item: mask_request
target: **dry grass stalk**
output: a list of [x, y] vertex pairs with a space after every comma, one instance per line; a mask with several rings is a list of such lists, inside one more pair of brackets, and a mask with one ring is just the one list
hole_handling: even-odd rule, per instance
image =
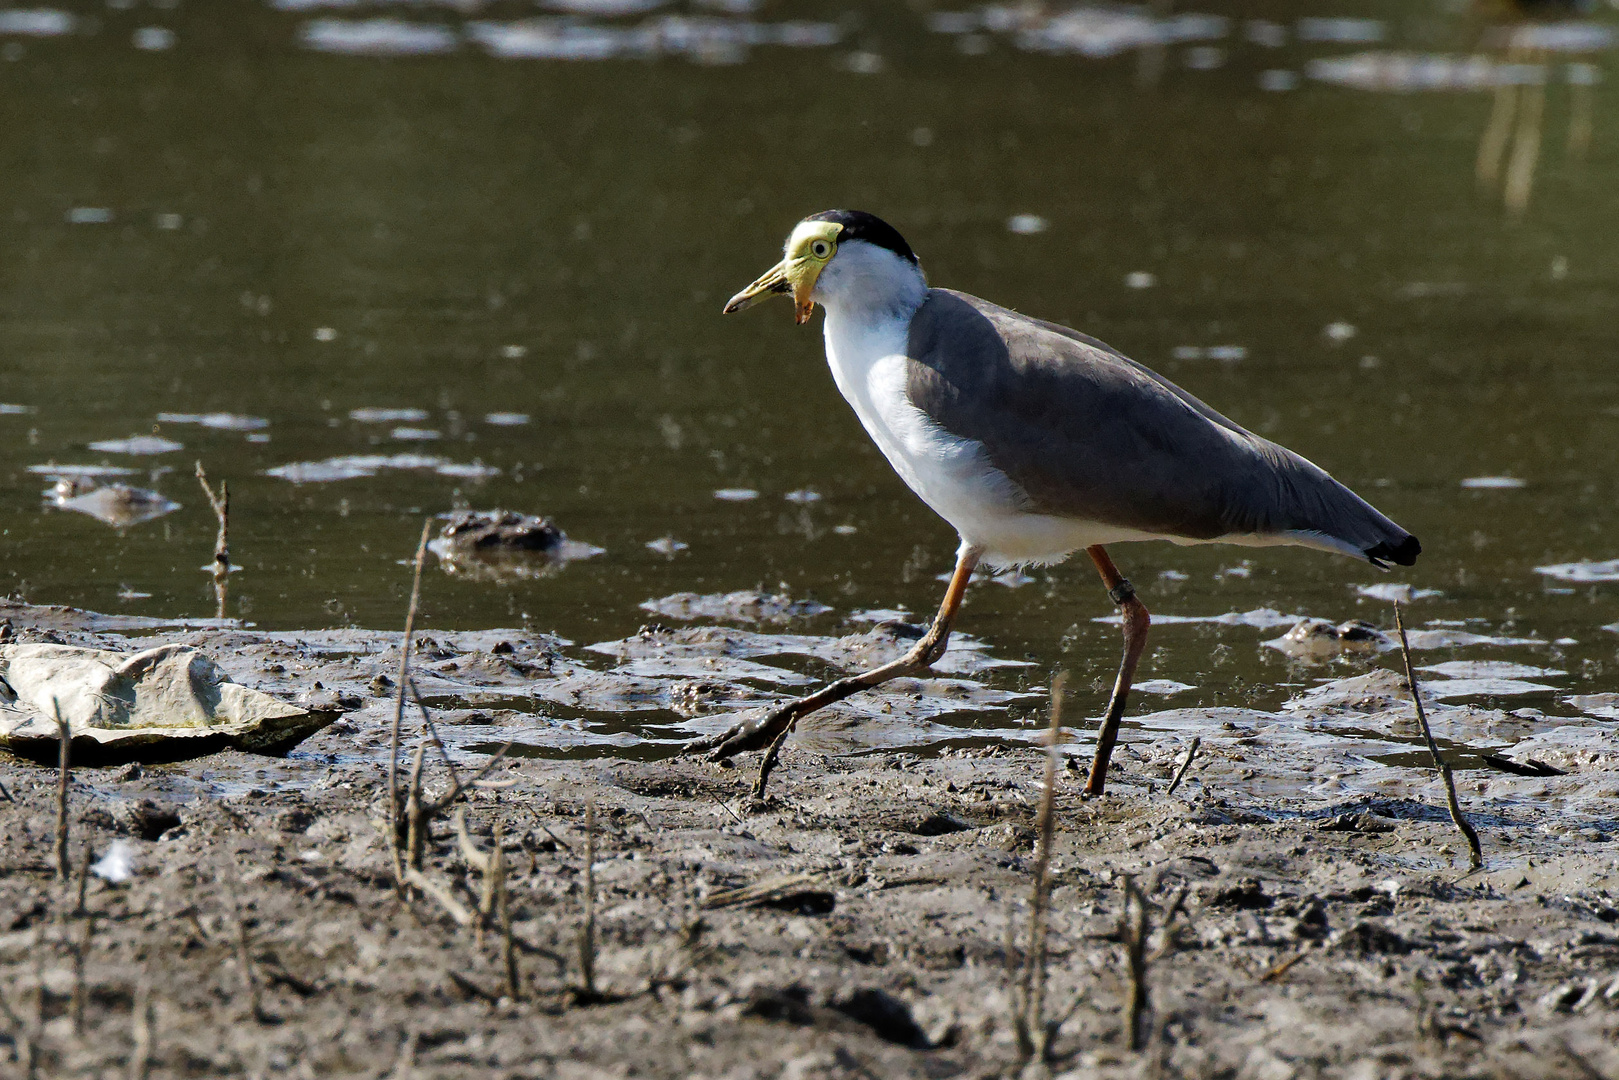
[[[512, 744], [507, 742], [475, 772], [465, 779], [456, 768], [438, 734], [429, 712], [417, 691], [413, 680], [408, 680], [410, 692], [422, 718], [427, 740], [419, 744], [414, 758], [405, 803], [404, 861], [409, 868], [419, 870], [422, 866], [432, 822], [466, 793], [477, 785], [508, 754]], [[422, 785], [425, 754], [428, 745], [435, 747], [441, 760], [450, 774], [450, 787], [445, 794], [434, 800], [425, 800]]]
[[148, 1080], [150, 1065], [155, 1038], [155, 1018], [152, 1000], [152, 986], [149, 972], [143, 972], [134, 996], [132, 1021], [132, 1049], [129, 1063], [128, 1080]]
[[56, 880], [67, 881], [70, 876], [68, 798], [71, 775], [71, 748], [72, 738], [69, 724], [61, 717], [58, 699], [52, 698], [53, 715], [59, 738], [59, 770], [56, 796], [55, 859]]
[[89, 915], [84, 918], [80, 939], [73, 944], [73, 985], [71, 1003], [72, 1028], [75, 1037], [82, 1037], [84, 1030], [84, 1019], [87, 1001], [87, 988], [85, 976], [85, 962], [93, 940], [95, 915]]
[[414, 888], [435, 901], [460, 925], [464, 927], [472, 925], [474, 920], [473, 915], [459, 902], [448, 888], [428, 877], [420, 870], [407, 867], [404, 872], [405, 884]]
[[502, 964], [507, 996], [514, 1001], [521, 999], [521, 984], [511, 919], [509, 891], [501, 828], [497, 821], [493, 833], [493, 876], [495, 880], [495, 900], [501, 937]]
[[1147, 956], [1148, 962], [1155, 962], [1173, 953], [1178, 945], [1177, 935], [1182, 928], [1182, 920], [1185, 913], [1185, 903], [1188, 893], [1187, 888], [1183, 886], [1177, 890], [1165, 908], [1159, 935], [1160, 939], [1157, 948]]
[[0, 993], [0, 1014], [12, 1028], [17, 1060], [28, 1080], [32, 1080], [37, 1074], [37, 1040], [38, 1033], [33, 1026], [23, 1020], [11, 1006], [4, 993]]
[[1259, 982], [1272, 982], [1282, 977], [1308, 954], [1308, 949], [1303, 949], [1286, 960], [1277, 964], [1264, 973], [1260, 978]]
[[239, 907], [235, 907], [235, 934], [234, 948], [244, 987], [249, 996], [251, 1013], [256, 1020], [263, 1022], [265, 1018], [262, 1002], [261, 987], [256, 966], [251, 955], [251, 946], [245, 921], [242, 916]]
[[1399, 635], [1407, 680], [1412, 694], [1417, 718], [1427, 746], [1445, 787], [1449, 814], [1453, 822], [1463, 834], [1469, 845], [1471, 870], [1481, 869], [1483, 864], [1479, 834], [1463, 814], [1457, 794], [1451, 768], [1443, 759], [1438, 745], [1431, 732], [1421, 700], [1419, 684], [1416, 677], [1400, 606], [1396, 602], [1394, 608], [1396, 625]]
[[1022, 1060], [1049, 1062], [1057, 1025], [1048, 1022], [1046, 1011], [1048, 976], [1047, 923], [1050, 889], [1050, 865], [1055, 829], [1054, 800], [1060, 759], [1061, 711], [1066, 673], [1059, 673], [1052, 679], [1050, 717], [1042, 793], [1037, 816], [1038, 845], [1031, 889], [1029, 926], [1023, 967], [1013, 993], [1015, 1031]]
[[412, 1031], [402, 1039], [399, 1054], [393, 1066], [383, 1080], [406, 1080], [415, 1074], [415, 1059], [420, 1033]]
[[401, 646], [396, 702], [390, 733], [390, 753], [388, 771], [388, 807], [391, 842], [390, 853], [397, 890], [402, 894], [405, 889], [404, 858], [401, 850], [402, 832], [399, 774], [400, 733], [405, 706], [409, 665], [415, 622], [418, 611], [421, 579], [432, 520], [424, 520], [418, 547], [414, 558], [412, 587]]
[[481, 882], [479, 909], [479, 917], [474, 923], [475, 945], [481, 949], [485, 928], [494, 916], [498, 893], [502, 885], [500, 879], [504, 873], [504, 862], [498, 821], [493, 827], [494, 849], [488, 856], [480, 851], [468, 832], [464, 808], [458, 808], [454, 818], [458, 841], [464, 860], [480, 874]]
[[1132, 875], [1124, 875], [1122, 884], [1124, 896], [1120, 912], [1118, 934], [1125, 947], [1129, 980], [1129, 997], [1126, 1003], [1126, 1031], [1130, 1047], [1134, 1052], [1146, 1048], [1150, 1018], [1147, 943], [1150, 930], [1147, 900]]
[[227, 481], [221, 481], [217, 495], [210, 485], [201, 461], [195, 462], [195, 474], [216, 516], [218, 526], [212, 571], [216, 597], [216, 618], [225, 619], [229, 575], [231, 569], [228, 534], [229, 497]]
[[1176, 771], [1166, 792], [1166, 796], [1172, 796], [1185, 777], [1201, 745], [1201, 736], [1194, 736], [1186, 751], [1184, 756]]
[[87, 840], [82, 847], [82, 856], [78, 870], [75, 893], [75, 905], [73, 913], [77, 917], [85, 914], [85, 903], [89, 873], [92, 860], [92, 845]]
[[749, 907], [781, 901], [813, 891], [827, 889], [827, 880], [822, 874], [802, 872], [766, 878], [738, 888], [715, 891], [703, 899], [701, 906], [705, 909], [718, 909], [734, 907]]
[[36, 932], [34, 939], [33, 956], [34, 984], [32, 1030], [30, 1038], [31, 1054], [27, 1066], [27, 1074], [30, 1080], [37, 1074], [42, 1072], [40, 1060], [43, 1047], [46, 1019], [47, 992], [45, 982], [44, 966], [45, 954], [42, 932]]
[[585, 871], [584, 918], [579, 935], [578, 945], [581, 974], [581, 995], [589, 999], [598, 997], [596, 982], [595, 888], [594, 867], [596, 860], [596, 829], [594, 800], [587, 802], [586, 819], [586, 831], [587, 837]]

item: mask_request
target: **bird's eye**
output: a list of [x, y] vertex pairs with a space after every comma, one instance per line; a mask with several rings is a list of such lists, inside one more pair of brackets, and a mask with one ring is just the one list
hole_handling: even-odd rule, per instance
[[832, 248], [829, 242], [819, 239], [812, 242], [810, 249], [812, 256], [818, 259], [826, 259], [832, 254]]

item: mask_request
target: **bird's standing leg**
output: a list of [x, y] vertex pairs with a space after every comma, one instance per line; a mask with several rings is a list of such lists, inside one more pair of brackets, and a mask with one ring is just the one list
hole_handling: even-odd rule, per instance
[[1120, 607], [1124, 640], [1123, 656], [1105, 716], [1099, 730], [1095, 754], [1085, 790], [1087, 796], [1099, 796], [1103, 794], [1109, 760], [1117, 739], [1118, 731], [1137, 664], [1145, 645], [1150, 619], [1147, 608], [1139, 599], [1129, 581], [1122, 576], [1101, 545], [1085, 549], [1095, 564], [1113, 602]]
[[947, 592], [929, 629], [904, 656], [872, 670], [836, 681], [817, 692], [785, 703], [758, 718], [738, 724], [721, 734], [686, 744], [685, 752], [707, 752], [708, 760], [722, 760], [744, 751], [767, 748], [753, 792], [755, 798], [763, 798], [765, 785], [780, 748], [799, 719], [862, 690], [925, 671], [944, 654], [952, 626], [973, 571], [983, 553], [963, 543]]

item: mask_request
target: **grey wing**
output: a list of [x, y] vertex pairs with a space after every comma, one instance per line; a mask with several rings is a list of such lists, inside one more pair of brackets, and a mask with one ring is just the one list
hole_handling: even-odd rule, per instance
[[913, 403], [950, 433], [982, 443], [990, 460], [1027, 494], [1031, 510], [1086, 519], [1161, 536], [1203, 540], [1250, 535], [1303, 534], [1336, 549], [1409, 565], [1420, 549], [1413, 537], [1310, 461], [1240, 427], [1177, 386], [1098, 341], [1064, 327], [1034, 320], [965, 294], [932, 289], [910, 326], [908, 393]]

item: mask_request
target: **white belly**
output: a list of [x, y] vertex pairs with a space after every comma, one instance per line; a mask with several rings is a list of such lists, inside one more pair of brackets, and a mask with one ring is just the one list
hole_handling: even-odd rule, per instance
[[916, 494], [959, 532], [965, 543], [983, 549], [985, 560], [994, 565], [1055, 562], [1088, 545], [1155, 538], [1147, 534], [1090, 521], [1027, 512], [1028, 498], [1013, 481], [992, 465], [980, 443], [949, 434], [911, 403], [906, 392], [908, 321], [896, 320], [858, 326], [855, 320], [835, 318], [829, 311], [826, 323], [827, 358], [836, 384], [892, 467]]

